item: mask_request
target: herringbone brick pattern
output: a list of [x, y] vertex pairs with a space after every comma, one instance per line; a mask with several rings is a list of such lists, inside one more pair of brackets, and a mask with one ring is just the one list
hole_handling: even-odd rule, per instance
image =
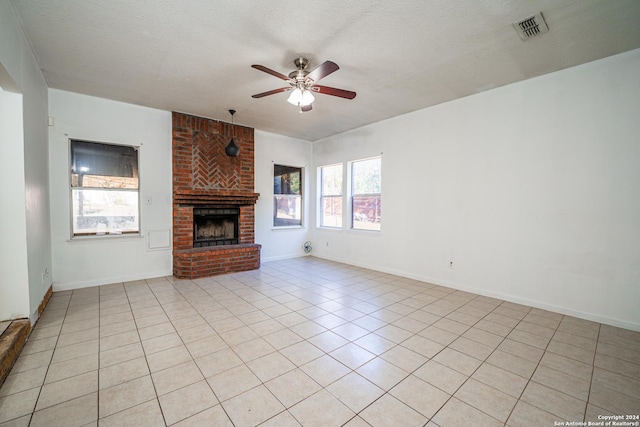
[[228, 142], [227, 139], [220, 135], [213, 135], [205, 133], [198, 133], [194, 135], [193, 154], [193, 188], [202, 189], [218, 189], [235, 190], [240, 188], [240, 171], [234, 170], [240, 166], [240, 162], [233, 162], [233, 158], [226, 156], [224, 149]]

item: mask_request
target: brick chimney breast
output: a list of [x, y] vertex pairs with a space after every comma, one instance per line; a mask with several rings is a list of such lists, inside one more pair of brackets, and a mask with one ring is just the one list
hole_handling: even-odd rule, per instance
[[[173, 112], [172, 148], [173, 186], [173, 255], [174, 275], [178, 278], [195, 278], [256, 269], [260, 266], [260, 245], [255, 244], [255, 204], [259, 196], [254, 190], [254, 128]], [[195, 206], [217, 208], [239, 208], [239, 244], [194, 248], [193, 223], [193, 210]], [[239, 157], [228, 157], [224, 149], [232, 137], [240, 150]]]

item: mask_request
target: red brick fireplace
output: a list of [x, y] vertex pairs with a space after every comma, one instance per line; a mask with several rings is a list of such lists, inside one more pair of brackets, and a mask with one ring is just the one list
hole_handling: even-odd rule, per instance
[[[254, 190], [254, 129], [246, 127], [174, 112], [172, 117], [173, 122], [173, 275], [178, 278], [197, 278], [256, 269], [260, 266], [260, 245], [254, 243], [255, 233], [254, 207], [259, 195]], [[197, 217], [211, 213], [213, 219], [199, 226], [207, 232], [197, 232], [194, 239], [194, 209]], [[239, 157], [230, 157], [225, 154], [225, 148], [232, 137], [240, 150]], [[235, 214], [238, 221], [233, 225], [229, 225]], [[216, 215], [222, 219], [216, 224]]]

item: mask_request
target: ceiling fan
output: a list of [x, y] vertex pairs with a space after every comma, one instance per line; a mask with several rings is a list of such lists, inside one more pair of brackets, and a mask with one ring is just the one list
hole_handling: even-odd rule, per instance
[[251, 96], [254, 98], [259, 98], [283, 92], [292, 91], [287, 102], [300, 107], [300, 112], [306, 112], [312, 110], [312, 104], [315, 99], [313, 92], [317, 93], [335, 96], [347, 99], [353, 99], [357, 96], [355, 92], [326, 86], [317, 85], [316, 82], [339, 69], [338, 65], [331, 61], [326, 61], [310, 72], [306, 70], [309, 64], [309, 59], [300, 57], [295, 59], [294, 63], [297, 69], [293, 71], [287, 76], [278, 72], [261, 65], [252, 65], [252, 67], [286, 81], [290, 86], [280, 88], [257, 94]]

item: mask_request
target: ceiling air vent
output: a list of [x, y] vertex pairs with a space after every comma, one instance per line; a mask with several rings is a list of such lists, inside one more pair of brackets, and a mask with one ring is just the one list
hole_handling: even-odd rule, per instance
[[537, 13], [537, 14], [515, 23], [513, 23], [514, 28], [520, 36], [522, 40], [525, 40], [538, 35], [548, 32], [549, 30], [543, 18], [542, 13]]

